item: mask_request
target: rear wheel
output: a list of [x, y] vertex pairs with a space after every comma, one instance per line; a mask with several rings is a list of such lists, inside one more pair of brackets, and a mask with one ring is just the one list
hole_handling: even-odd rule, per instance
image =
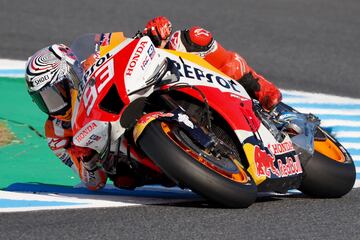
[[308, 195], [315, 197], [335, 198], [343, 196], [351, 190], [354, 184], [356, 176], [355, 167], [352, 159], [345, 149], [341, 144], [322, 129], [318, 128], [315, 138], [314, 145], [315, 151], [313, 157], [303, 166], [304, 170], [304, 177], [299, 189], [299, 190]]
[[256, 199], [257, 189], [255, 183], [236, 157], [226, 156], [219, 153], [215, 156], [209, 149], [204, 149], [193, 142], [186, 132], [181, 129], [176, 123], [153, 121], [146, 128], [138, 141], [140, 148], [174, 181], [180, 186], [187, 187], [208, 199], [228, 207], [247, 207], [253, 203]]

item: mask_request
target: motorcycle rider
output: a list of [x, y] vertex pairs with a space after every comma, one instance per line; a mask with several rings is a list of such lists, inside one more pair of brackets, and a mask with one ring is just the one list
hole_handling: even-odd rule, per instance
[[[74, 145], [72, 141], [73, 133], [71, 123], [71, 119], [78, 92], [78, 85], [84, 70], [82, 66], [70, 48], [63, 44], [54, 44], [38, 51], [27, 61], [25, 77], [28, 92], [32, 99], [42, 111], [48, 115], [45, 125], [45, 133], [49, 147], [62, 162], [74, 171], [89, 190], [99, 190], [105, 186], [108, 177], [112, 180], [115, 186], [120, 188], [131, 189], [149, 183], [159, 183], [165, 185], [171, 185], [167, 179], [163, 179], [155, 180], [159, 177], [139, 166], [134, 172], [126, 162], [121, 162], [117, 161], [117, 176], [108, 176], [101, 163], [99, 155], [96, 151], [86, 147], [81, 147]], [[116, 160], [127, 155], [112, 155], [110, 160]]]
[[80, 64], [70, 48], [63, 44], [55, 44], [37, 51], [27, 62], [25, 77], [29, 94], [40, 110], [49, 115], [45, 125], [45, 133], [49, 147], [63, 163], [72, 168], [74, 172], [78, 174], [81, 180], [89, 190], [98, 190], [105, 186], [107, 179], [106, 173], [102, 167], [98, 165], [99, 156], [95, 151], [89, 148], [76, 146], [72, 143], [72, 137], [73, 135], [71, 125], [72, 108], [75, 102], [77, 95], [77, 86], [82, 75], [83, 70]]
[[254, 71], [239, 54], [225, 49], [215, 40], [210, 32], [198, 26], [194, 26], [189, 29], [179, 30], [172, 33], [172, 24], [165, 16], [158, 16], [151, 20], [147, 23], [143, 33], [151, 38], [156, 47], [191, 53], [196, 54], [203, 58], [226, 75], [238, 81], [245, 89], [249, 93], [250, 97], [259, 101], [263, 108], [270, 110], [280, 102], [282, 98], [282, 96], [278, 88], [272, 83], [268, 81], [262, 76]]

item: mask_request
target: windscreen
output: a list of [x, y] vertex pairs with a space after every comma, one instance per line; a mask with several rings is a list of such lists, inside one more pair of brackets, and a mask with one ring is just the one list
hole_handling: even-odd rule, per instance
[[80, 62], [82, 62], [88, 58], [91, 55], [96, 52], [97, 39], [99, 38], [99, 34], [91, 33], [89, 33], [78, 38], [71, 44], [71, 48], [74, 53]]

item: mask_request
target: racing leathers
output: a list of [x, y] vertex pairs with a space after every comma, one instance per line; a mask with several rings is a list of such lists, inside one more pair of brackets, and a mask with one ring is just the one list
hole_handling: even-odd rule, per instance
[[196, 26], [192, 27], [189, 29], [175, 31], [171, 36], [172, 28], [171, 22], [165, 17], [159, 16], [148, 22], [143, 32], [145, 34], [149, 36], [157, 47], [196, 54], [203, 58], [226, 75], [238, 81], [245, 89], [249, 93], [250, 97], [258, 100], [265, 109], [270, 110], [280, 102], [282, 98], [282, 96], [278, 88], [272, 83], [268, 81], [262, 76], [254, 71], [239, 54], [225, 49], [214, 39], [211, 33], [203, 28]]
[[212, 34], [208, 31], [200, 27], [195, 26], [187, 30], [177, 31], [172, 34], [166, 46], [168, 49], [196, 54], [200, 56], [222, 72], [232, 78], [236, 80], [244, 87], [251, 97], [257, 99], [264, 108], [268, 110], [272, 109], [277, 104], [280, 102], [282, 97], [280, 92], [274, 84], [268, 81], [262, 76], [258, 74], [246, 63], [245, 59], [238, 54], [234, 52], [227, 50], [220, 45], [217, 41], [213, 39]]
[[73, 170], [77, 174], [79, 175], [81, 180], [89, 190], [97, 190], [102, 188], [106, 185], [107, 178], [106, 174], [102, 167], [97, 165], [99, 156], [94, 150], [87, 148], [75, 146], [72, 142], [73, 133], [71, 126], [71, 121], [60, 120], [51, 116], [49, 116], [45, 124], [45, 133], [49, 147], [62, 162]]
[[[117, 176], [108, 175], [101, 164], [99, 155], [96, 151], [89, 148], [77, 146], [73, 144], [73, 132], [71, 126], [71, 113], [65, 119], [64, 116], [49, 116], [45, 124], [45, 133], [49, 147], [62, 162], [73, 170], [80, 178], [83, 184], [90, 190], [98, 190], [104, 187], [108, 178], [113, 181], [114, 186], [125, 189], [133, 189], [139, 186], [150, 183], [159, 183], [164, 185], [168, 184], [167, 179], [159, 179], [159, 181], [155, 180], [156, 176], [144, 168], [138, 167], [136, 173], [130, 168], [126, 161], [127, 159], [126, 155], [119, 153], [117, 156], [109, 154], [107, 161], [110, 165], [114, 163], [112, 160], [116, 161]], [[125, 157], [125, 161], [118, 162], [120, 157]], [[76, 98], [75, 94], [72, 94], [72, 98]]]

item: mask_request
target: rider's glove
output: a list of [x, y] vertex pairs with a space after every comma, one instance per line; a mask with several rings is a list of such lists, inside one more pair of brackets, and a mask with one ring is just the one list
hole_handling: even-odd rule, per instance
[[143, 32], [145, 35], [149, 36], [152, 41], [156, 47], [160, 47], [163, 41], [167, 41], [169, 38], [171, 34], [172, 30], [172, 25], [170, 21], [165, 17], [162, 16], [158, 16], [148, 22]]

